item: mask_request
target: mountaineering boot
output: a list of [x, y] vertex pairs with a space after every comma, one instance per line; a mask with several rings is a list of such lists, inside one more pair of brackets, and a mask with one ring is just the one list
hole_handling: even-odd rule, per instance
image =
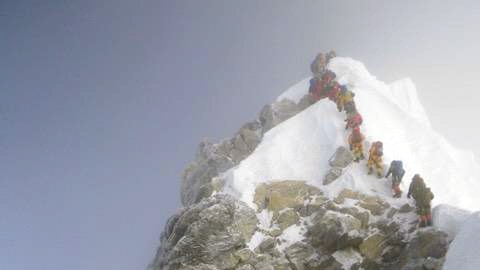
[[402, 193], [401, 191], [396, 193], [392, 196], [395, 198], [400, 198]]
[[368, 171], [368, 175], [371, 175], [373, 172], [373, 168], [370, 167]]

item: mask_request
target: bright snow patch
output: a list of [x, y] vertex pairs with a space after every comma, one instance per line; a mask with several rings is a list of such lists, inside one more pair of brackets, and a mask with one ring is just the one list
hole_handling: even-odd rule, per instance
[[279, 245], [279, 249], [283, 251], [286, 248], [297, 242], [303, 241], [304, 237], [304, 233], [302, 229], [302, 226], [296, 225], [292, 225], [284, 230], [282, 234], [282, 235], [279, 236], [279, 239], [283, 242]]
[[247, 245], [248, 248], [253, 251], [267, 238], [262, 232], [258, 231], [256, 231], [252, 237]]
[[352, 249], [346, 249], [344, 250], [339, 250], [332, 254], [332, 255], [338, 262], [342, 264], [344, 269], [350, 269], [355, 263], [360, 262], [361, 262], [363, 258], [362, 257], [359, 253]]
[[462, 226], [459, 232], [450, 247], [446, 256], [446, 260], [443, 270], [476, 270], [480, 269], [480, 261], [479, 248], [478, 248], [480, 241], [480, 212], [476, 212], [469, 217]]
[[471, 214], [471, 212], [447, 205], [442, 204], [435, 207], [432, 212], [433, 216], [433, 222], [435, 226], [439, 228], [448, 233], [451, 238], [455, 237], [464, 222]]
[[[395, 159], [403, 160], [407, 172], [401, 187], [406, 190], [414, 173], [420, 173], [435, 194], [434, 204], [443, 203], [470, 210], [478, 210], [480, 206], [480, 198], [477, 194], [480, 189], [480, 181], [476, 178], [480, 173], [480, 169], [472, 153], [457, 150], [431, 128], [430, 123], [420, 102], [414, 85], [409, 79], [401, 80], [389, 85], [379, 81], [368, 72], [362, 63], [348, 58], [334, 58], [328, 67], [335, 72], [340, 83], [345, 84], [356, 94], [355, 101], [364, 121], [362, 128], [368, 142], [380, 140], [384, 143], [384, 159], [386, 164]], [[225, 191], [234, 195], [253, 207], [254, 191], [257, 185], [263, 182], [288, 179], [292, 180], [306, 180], [309, 184], [322, 188], [322, 180], [328, 169], [328, 160], [338, 146], [345, 146], [348, 134], [344, 128], [344, 113], [337, 112], [335, 104], [325, 99], [318, 102], [299, 114], [267, 132], [257, 149], [247, 158], [236, 167], [226, 172], [227, 182]], [[391, 197], [391, 190], [386, 181], [367, 176], [364, 162], [348, 167], [340, 178], [328, 186], [328, 192], [336, 192], [347, 187], [363, 192], [379, 194]], [[298, 100], [308, 92], [308, 79], [305, 79], [280, 96], [279, 99], [288, 98]]]

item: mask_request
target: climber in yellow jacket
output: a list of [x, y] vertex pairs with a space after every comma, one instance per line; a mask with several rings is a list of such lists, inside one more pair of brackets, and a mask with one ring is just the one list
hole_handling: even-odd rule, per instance
[[340, 89], [340, 91], [336, 100], [337, 107], [339, 112], [343, 111], [348, 105], [353, 103], [355, 94], [351, 91], [349, 91], [345, 85], [342, 85]]
[[374, 142], [371, 147], [369, 153], [369, 158], [367, 164], [368, 170], [368, 174], [372, 174], [375, 171], [378, 177], [381, 178], [383, 175], [383, 162], [382, 158], [383, 154], [383, 143], [379, 141], [378, 142]]

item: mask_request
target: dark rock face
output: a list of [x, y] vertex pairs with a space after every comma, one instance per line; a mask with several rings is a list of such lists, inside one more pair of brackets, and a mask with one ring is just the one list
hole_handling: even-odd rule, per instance
[[[371, 269], [441, 269], [449, 243], [447, 234], [437, 229], [431, 228], [408, 231], [408, 226], [403, 226], [398, 222], [410, 217], [411, 213], [401, 213], [379, 197], [367, 195], [347, 189], [341, 191], [333, 200], [327, 197], [317, 188], [308, 185], [302, 181], [286, 180], [265, 183], [257, 187], [254, 201], [260, 210], [268, 210], [271, 214], [270, 228], [259, 227], [256, 212], [245, 204], [228, 195], [217, 195], [206, 198], [174, 215], [166, 224], [164, 233], [161, 238], [161, 245], [151, 266], [152, 270], [202, 269], [207, 270], [262, 270]], [[304, 239], [289, 246], [282, 246], [282, 234], [292, 226], [303, 226]], [[252, 251], [247, 245], [255, 231], [265, 235]], [[393, 219], [393, 215], [400, 215], [400, 219]], [[396, 212], [388, 218], [391, 211]]]
[[413, 238], [407, 246], [406, 251], [404, 255], [405, 258], [427, 258], [429, 257], [438, 259], [444, 257], [448, 249], [449, 243], [448, 239], [448, 235], [444, 232], [434, 228], [427, 228], [419, 230], [415, 233]]
[[257, 120], [247, 123], [241, 127], [233, 137], [216, 144], [205, 141], [199, 145], [195, 161], [190, 164], [183, 172], [181, 188], [181, 198], [184, 206], [188, 206], [194, 204], [211, 195], [214, 189], [212, 186], [212, 179], [220, 174], [237, 165], [254, 151], [260, 142], [264, 133], [279, 124], [297, 114], [311, 104], [308, 100], [308, 97], [297, 104], [287, 99], [267, 105], [261, 111]]
[[358, 246], [361, 242], [363, 238], [359, 235], [359, 231], [361, 228], [361, 221], [350, 215], [331, 211], [324, 212], [326, 213], [316, 215], [313, 220], [313, 224], [309, 229], [308, 233], [311, 244], [315, 247], [321, 247], [330, 252], [352, 246]]
[[292, 117], [297, 114], [300, 110], [296, 103], [290, 100], [285, 99], [281, 101], [273, 103], [269, 105], [264, 106], [264, 107], [260, 113], [259, 119], [262, 126], [262, 130], [263, 134], [280, 123]]
[[199, 266], [208, 269], [229, 269], [238, 264], [239, 260], [234, 254], [238, 249], [243, 248], [245, 244], [251, 237], [256, 229], [258, 220], [253, 209], [229, 196], [225, 195], [216, 195], [184, 210], [170, 219], [161, 238], [161, 245], [152, 264], [152, 269], [189, 269], [181, 267]]

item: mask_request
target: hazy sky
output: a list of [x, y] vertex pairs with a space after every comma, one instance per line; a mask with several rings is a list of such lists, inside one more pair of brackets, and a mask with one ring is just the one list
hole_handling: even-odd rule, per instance
[[98, 0], [60, 1], [15, 1], [0, 0], [0, 269], [17, 270], [23, 269], [78, 270], [111, 269], [122, 270], [143, 269], [153, 256], [165, 221], [179, 206], [179, 181], [182, 169], [193, 158], [197, 143], [204, 137], [218, 139], [229, 136], [243, 123], [254, 118], [263, 105], [272, 100], [286, 88], [309, 75], [309, 63], [317, 52], [335, 48], [340, 55], [359, 59], [380, 79], [388, 82], [408, 76], [413, 79], [434, 126], [455, 145], [480, 153], [478, 117], [480, 45], [480, 3], [476, 1], [293, 1], [102, 1]]

